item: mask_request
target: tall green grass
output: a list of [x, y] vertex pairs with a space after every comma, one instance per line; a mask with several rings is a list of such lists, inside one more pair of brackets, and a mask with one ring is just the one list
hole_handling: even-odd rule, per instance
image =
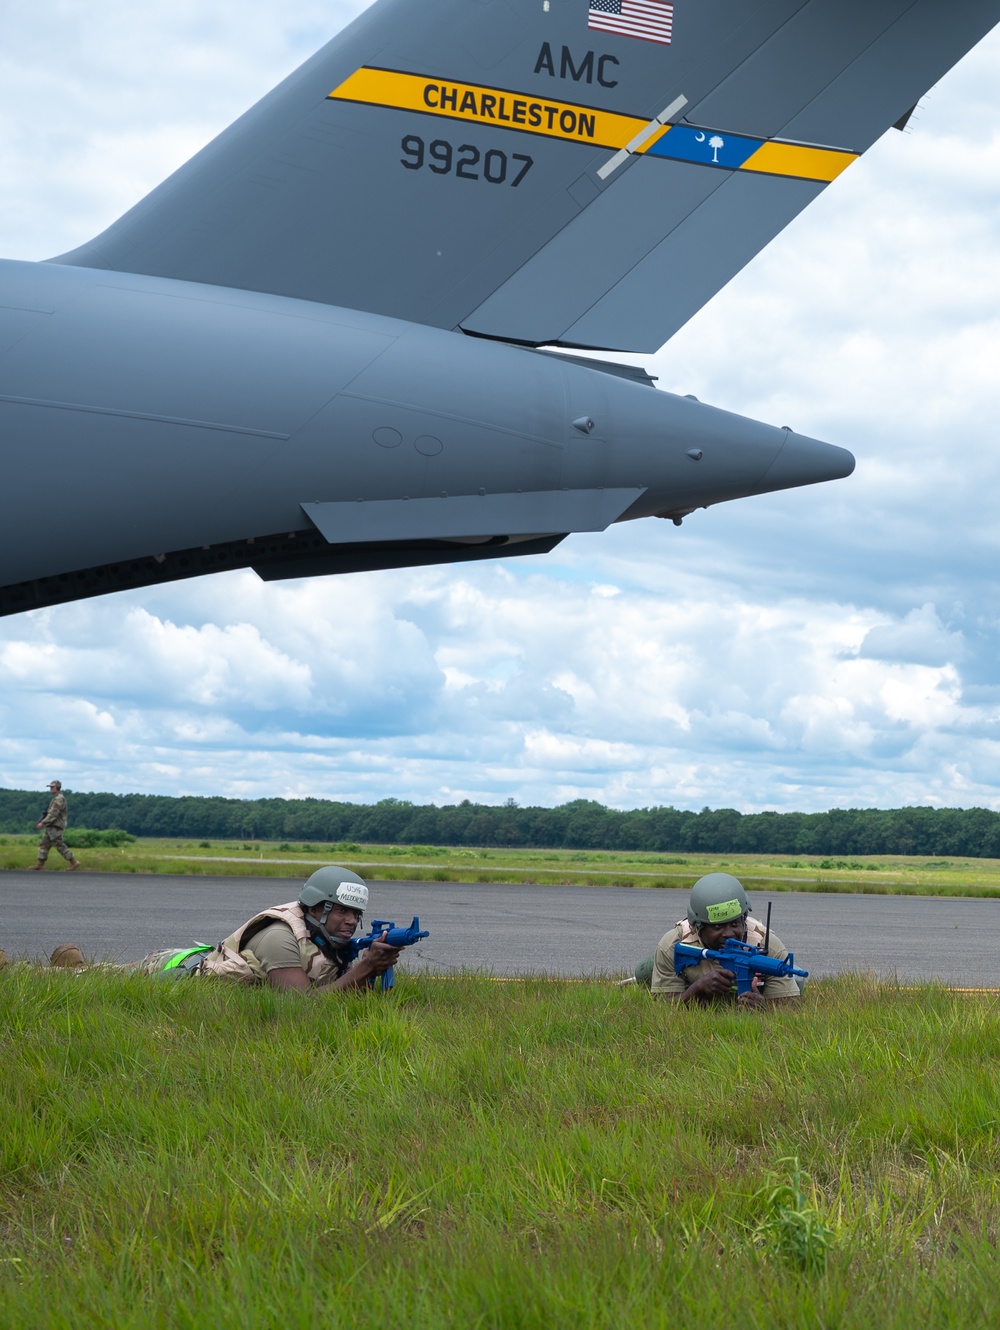
[[997, 1262], [1000, 1014], [996, 999], [844, 979], [811, 985], [802, 1010], [756, 1014], [660, 1006], [645, 993], [608, 984], [401, 976], [393, 993], [309, 998], [193, 980], [170, 982], [98, 969], [76, 975], [15, 965], [0, 973], [0, 1324], [6, 1327], [643, 1326], [932, 1327], [990, 1323], [1000, 1312]]

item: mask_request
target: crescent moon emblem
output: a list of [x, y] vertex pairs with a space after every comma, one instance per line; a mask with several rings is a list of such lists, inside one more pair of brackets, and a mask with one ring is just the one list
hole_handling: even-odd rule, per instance
[[704, 142], [706, 138], [705, 132], [698, 132], [695, 136], [696, 142]]

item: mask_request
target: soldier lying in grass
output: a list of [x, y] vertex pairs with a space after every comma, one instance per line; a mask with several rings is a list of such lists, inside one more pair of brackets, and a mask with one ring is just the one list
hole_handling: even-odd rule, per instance
[[168, 972], [177, 969], [281, 989], [293, 989], [305, 992], [319, 987], [339, 989], [358, 988], [392, 968], [399, 958], [400, 950], [375, 941], [355, 959], [351, 940], [362, 919], [369, 895], [367, 886], [359, 876], [341, 867], [326, 866], [311, 874], [297, 900], [259, 912], [217, 946], [155, 952], [140, 965], [149, 972]]
[[[259, 912], [217, 945], [200, 944], [188, 947], [159, 949], [134, 966], [143, 972], [171, 977], [210, 975], [247, 984], [306, 992], [321, 988], [346, 989], [362, 987], [391, 970], [399, 958], [400, 948], [374, 940], [357, 954], [352, 940], [368, 903], [368, 888], [361, 877], [341, 867], [327, 866], [315, 871], [304, 885], [297, 899]], [[64, 945], [54, 951], [51, 964], [75, 968], [85, 963], [77, 947]]]
[[685, 967], [674, 960], [677, 944], [714, 951], [723, 948], [729, 939], [756, 947], [767, 956], [783, 962], [790, 958], [787, 950], [773, 932], [767, 935], [764, 924], [750, 916], [750, 903], [739, 880], [727, 873], [711, 873], [696, 881], [691, 891], [686, 920], [679, 921], [660, 941], [653, 956], [636, 969], [636, 981], [649, 983], [652, 994], [669, 1000], [704, 1004], [735, 1001], [742, 1008], [760, 1009], [769, 1003], [799, 999], [800, 989], [793, 974], [769, 974], [753, 981], [753, 987], [736, 994], [737, 974], [715, 959], [703, 958]]

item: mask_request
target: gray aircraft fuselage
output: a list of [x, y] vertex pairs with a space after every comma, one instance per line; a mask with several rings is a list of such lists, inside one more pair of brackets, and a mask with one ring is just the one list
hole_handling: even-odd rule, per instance
[[[253, 566], [266, 578], [550, 548], [568, 530], [601, 530], [613, 521], [655, 515], [678, 516], [711, 503], [848, 475], [855, 461], [847, 451], [740, 417], [567, 358], [381, 316], [283, 297], [174, 280], [59, 265], [1, 262], [0, 281], [0, 426], [7, 493], [23, 495], [0, 528], [0, 561], [8, 611], [103, 590], [232, 566]], [[51, 476], [65, 500], [58, 524], [47, 524], [42, 537], [31, 495], [39, 492]]]

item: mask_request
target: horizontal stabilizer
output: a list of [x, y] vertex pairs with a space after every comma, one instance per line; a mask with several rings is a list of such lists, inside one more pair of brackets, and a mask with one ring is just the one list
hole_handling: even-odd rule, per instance
[[383, 541], [487, 539], [497, 536], [523, 536], [540, 534], [603, 531], [644, 494], [644, 488], [610, 488], [526, 492], [353, 502], [302, 502], [302, 509], [330, 544]]

